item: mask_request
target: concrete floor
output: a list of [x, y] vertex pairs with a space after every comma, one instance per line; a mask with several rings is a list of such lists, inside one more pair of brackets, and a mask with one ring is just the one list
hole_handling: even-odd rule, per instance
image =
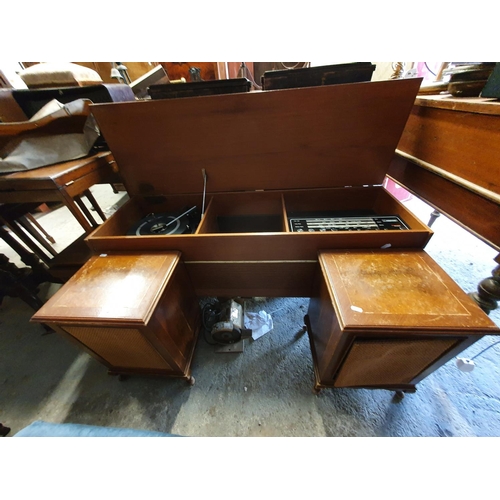
[[[11, 427], [11, 436], [35, 420], [42, 420], [159, 431], [188, 436], [321, 436], [500, 436], [499, 344], [477, 358], [475, 371], [468, 373], [459, 371], [452, 360], [420, 383], [417, 392], [396, 403], [390, 391], [342, 389], [324, 390], [318, 397], [312, 393], [313, 379], [312, 361], [307, 335], [300, 332], [309, 299], [297, 298], [260, 299], [247, 302], [248, 310], [265, 310], [273, 316], [274, 330], [255, 341], [247, 343], [242, 354], [219, 354], [200, 336], [192, 366], [196, 382], [192, 388], [184, 380], [134, 377], [122, 382], [108, 375], [105, 367], [56, 334], [45, 335], [41, 325], [28, 323], [33, 311], [19, 299], [6, 297], [0, 308], [0, 422]], [[442, 215], [433, 226], [434, 234], [426, 250], [466, 292], [475, 291], [478, 282], [491, 274], [496, 252]], [[41, 223], [57, 240], [56, 249], [62, 249], [82, 232], [64, 207], [39, 217]], [[100, 204], [109, 213], [124, 194], [115, 195], [108, 185], [91, 188]], [[426, 223], [433, 209], [414, 198], [404, 204]], [[461, 355], [471, 357], [497, 340], [487, 336]], [[58, 289], [56, 284], [43, 284], [39, 296], [45, 300]], [[1, 242], [0, 251], [19, 264], [16, 254]], [[500, 325], [500, 310], [491, 313], [491, 319]]]

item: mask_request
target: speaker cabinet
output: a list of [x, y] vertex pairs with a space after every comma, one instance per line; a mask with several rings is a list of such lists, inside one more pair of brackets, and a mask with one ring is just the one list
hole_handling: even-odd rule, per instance
[[110, 373], [156, 375], [183, 377], [192, 382], [190, 365], [197, 338], [200, 321], [199, 303], [178, 252], [168, 252], [159, 254], [104, 254], [92, 257], [33, 317], [32, 321], [46, 323], [66, 337], [75, 342], [94, 357], [108, 367]]
[[418, 382], [486, 334], [498, 334], [500, 331], [488, 317], [423, 250], [393, 251], [374, 250], [370, 251], [340, 251], [320, 252], [319, 267], [306, 320], [313, 358], [315, 377], [315, 393], [326, 387], [377, 388], [414, 392]]

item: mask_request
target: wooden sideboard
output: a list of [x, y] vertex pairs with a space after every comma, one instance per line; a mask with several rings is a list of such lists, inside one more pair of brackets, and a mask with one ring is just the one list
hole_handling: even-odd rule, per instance
[[500, 102], [491, 99], [471, 98], [456, 98], [441, 96], [419, 96], [416, 100], [388, 171], [390, 177], [496, 249], [500, 250]]
[[[396, 150], [396, 154], [388, 170], [388, 176], [444, 214], [497, 250], [500, 249], [500, 102], [492, 99], [474, 98], [454, 98], [447, 96], [419, 96], [416, 100]], [[498, 307], [497, 303], [500, 299], [500, 265], [497, 265], [490, 276], [480, 282], [476, 292], [470, 292], [471, 297], [488, 313]], [[500, 253], [494, 260], [500, 264]]]

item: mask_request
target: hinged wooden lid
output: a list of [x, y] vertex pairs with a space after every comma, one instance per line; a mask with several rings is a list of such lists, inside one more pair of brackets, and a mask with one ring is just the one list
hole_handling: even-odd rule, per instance
[[130, 195], [154, 196], [170, 194], [201, 193], [203, 189], [202, 169], [206, 170], [208, 192], [337, 187], [381, 184], [400, 138], [422, 79], [403, 79], [378, 82], [372, 82], [165, 100], [102, 104], [92, 105], [92, 111], [115, 159]]

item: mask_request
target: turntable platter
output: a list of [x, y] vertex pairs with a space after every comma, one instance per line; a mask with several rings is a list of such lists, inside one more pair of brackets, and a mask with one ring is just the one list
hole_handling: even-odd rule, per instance
[[141, 221], [134, 234], [139, 235], [184, 234], [187, 228], [187, 221], [181, 218], [176, 220], [176, 215], [157, 214], [146, 220]]
[[191, 210], [179, 213], [166, 213], [150, 214], [143, 218], [130, 229], [127, 234], [136, 236], [147, 235], [163, 235], [188, 234], [192, 232], [192, 218], [190, 214], [197, 207], [193, 207]]

